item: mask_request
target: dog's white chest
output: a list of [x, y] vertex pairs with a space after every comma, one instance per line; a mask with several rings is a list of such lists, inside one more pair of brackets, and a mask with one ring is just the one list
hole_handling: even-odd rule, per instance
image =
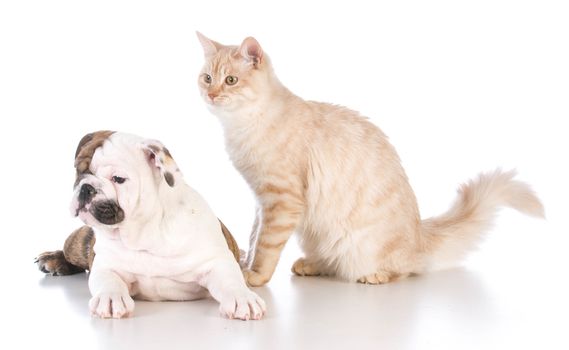
[[[103, 249], [97, 249], [93, 267], [103, 266], [116, 272], [129, 286], [129, 294], [138, 299], [155, 301], [168, 300], [193, 300], [208, 296], [207, 291], [196, 282], [198, 277], [194, 271], [199, 264], [192, 256], [168, 257], [161, 257], [145, 252], [130, 251], [118, 245], [109, 244]], [[102, 240], [95, 245], [104, 244]]]
[[174, 279], [162, 277], [152, 277], [141, 275], [134, 276], [135, 280], [131, 285], [130, 290], [130, 295], [137, 299], [153, 301], [162, 301], [166, 300], [177, 301], [192, 300], [204, 298], [209, 295], [208, 291], [197, 283], [193, 282], [185, 282], [177, 281]]

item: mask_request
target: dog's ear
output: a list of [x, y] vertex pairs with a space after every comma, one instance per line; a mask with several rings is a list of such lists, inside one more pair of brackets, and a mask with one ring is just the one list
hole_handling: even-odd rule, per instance
[[181, 173], [169, 150], [160, 142], [155, 140], [147, 140], [142, 143], [142, 148], [145, 154], [146, 158], [150, 165], [158, 169], [161, 173], [163, 178], [170, 187], [174, 187], [176, 183], [176, 175]]
[[113, 131], [104, 130], [86, 134], [80, 141], [77, 147], [75, 155], [75, 160], [76, 176], [75, 187], [79, 183], [82, 175], [90, 173], [90, 170], [89, 170], [92, 158], [95, 151], [98, 147], [102, 146], [105, 141], [115, 132]]

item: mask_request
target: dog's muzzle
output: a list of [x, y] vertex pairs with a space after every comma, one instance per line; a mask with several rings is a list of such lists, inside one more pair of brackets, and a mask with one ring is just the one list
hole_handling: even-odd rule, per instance
[[[90, 184], [84, 183], [81, 187], [77, 196], [78, 202], [78, 207], [76, 210], [76, 216], [83, 211], [87, 211], [99, 222], [106, 225], [112, 225], [117, 224], [123, 221], [125, 217], [124, 211], [120, 207], [116, 201], [107, 199], [96, 200], [95, 197], [97, 196], [98, 192], [96, 188]], [[88, 203], [90, 205], [87, 210]]]
[[92, 198], [96, 195], [97, 191], [96, 190], [92, 185], [86, 183], [82, 185], [78, 196], [79, 204], [81, 208], [83, 207], [92, 200]]
[[99, 201], [94, 201], [89, 209], [90, 214], [98, 221], [103, 224], [108, 225], [112, 225], [117, 224], [123, 221], [125, 217], [124, 211], [121, 209], [117, 203], [111, 200], [101, 200]]

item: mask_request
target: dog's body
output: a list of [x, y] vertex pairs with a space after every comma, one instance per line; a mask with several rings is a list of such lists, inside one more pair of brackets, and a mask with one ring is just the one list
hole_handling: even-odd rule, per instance
[[92, 313], [101, 317], [121, 317], [130, 315], [134, 309], [132, 297], [147, 300], [192, 300], [205, 297], [209, 294], [220, 302], [221, 313], [229, 318], [260, 319], [266, 309], [263, 300], [247, 288], [238, 263], [239, 255], [235, 242], [201, 196], [183, 181], [182, 175], [167, 149], [157, 141], [148, 141], [132, 135], [118, 133], [100, 132], [88, 135], [81, 141], [76, 154], [77, 177], [71, 211], [95, 231], [96, 243], [88, 228], [78, 230], [67, 240], [64, 254], [55, 255], [45, 254], [39, 257], [40, 269], [50, 272], [59, 265], [48, 262], [58, 261], [71, 273], [86, 269], [90, 269], [89, 286], [93, 297], [89, 303]]

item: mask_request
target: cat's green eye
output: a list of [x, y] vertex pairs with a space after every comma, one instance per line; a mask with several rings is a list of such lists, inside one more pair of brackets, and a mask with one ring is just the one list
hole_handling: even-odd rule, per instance
[[203, 78], [205, 83], [210, 84], [212, 80], [212, 78], [209, 74], [205, 74]]
[[237, 83], [238, 79], [237, 77], [233, 76], [227, 76], [225, 80], [226, 84], [229, 85], [235, 85]]

